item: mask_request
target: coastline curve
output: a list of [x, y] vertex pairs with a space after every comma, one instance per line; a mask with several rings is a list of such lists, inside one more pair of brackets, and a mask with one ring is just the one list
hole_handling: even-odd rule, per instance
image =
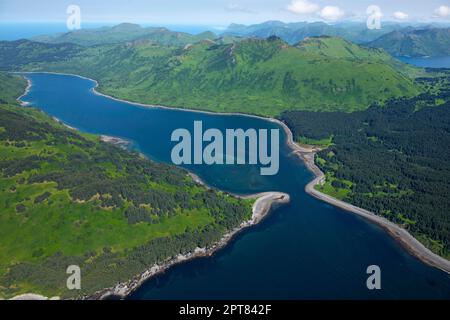
[[[324, 174], [316, 165], [314, 161], [315, 154], [320, 150], [317, 148], [300, 146], [294, 141], [292, 132], [285, 123], [277, 119], [255, 115], [235, 112], [231, 113], [216, 112], [167, 106], [147, 104], [129, 101], [107, 95], [98, 91], [99, 83], [94, 79], [74, 74], [51, 72], [13, 72], [19, 74], [43, 73], [72, 76], [92, 81], [95, 85], [91, 90], [94, 94], [118, 101], [137, 106], [152, 108], [175, 109], [179, 111], [194, 112], [226, 116], [237, 115], [256, 118], [275, 123], [282, 127], [286, 135], [286, 142], [290, 149], [303, 161], [305, 165], [314, 175], [314, 179], [305, 186], [305, 191], [310, 195], [320, 200], [328, 203], [345, 211], [353, 213], [381, 227], [405, 249], [412, 255], [427, 264], [450, 273], [450, 262], [429, 250], [406, 230], [392, 222], [369, 211], [339, 200], [318, 191], [314, 187], [323, 183], [325, 178]], [[193, 252], [186, 255], [177, 257], [160, 266], [156, 265], [124, 284], [120, 284], [113, 288], [105, 289], [93, 296], [97, 298], [102, 298], [112, 295], [122, 297], [127, 296], [148, 279], [166, 270], [175, 264], [198, 257], [209, 256], [226, 245], [231, 238], [240, 231], [261, 221], [270, 211], [274, 206], [290, 202], [289, 195], [277, 192], [265, 193], [239, 197], [251, 197], [256, 199], [253, 208], [252, 219], [244, 222], [237, 228], [224, 235], [222, 239], [210, 249], [198, 248]], [[29, 91], [32, 85], [31, 81], [27, 78], [28, 84], [26, 90], [17, 100], [23, 105], [27, 105], [27, 102], [21, 100]], [[196, 182], [208, 186], [197, 176], [190, 173]]]

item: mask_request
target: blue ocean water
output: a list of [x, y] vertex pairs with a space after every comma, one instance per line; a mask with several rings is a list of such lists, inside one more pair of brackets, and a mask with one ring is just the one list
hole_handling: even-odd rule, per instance
[[[40, 35], [52, 34], [59, 33], [68, 32], [67, 26], [64, 22], [56, 23], [22, 23], [0, 22], [0, 40], [6, 40], [11, 41], [21, 39], [28, 39]], [[90, 28], [95, 28], [103, 26], [103, 24], [97, 24], [87, 24], [83, 27]]]
[[[450, 275], [426, 265], [410, 255], [383, 230], [359, 217], [328, 205], [304, 193], [304, 186], [313, 177], [285, 143], [281, 143], [279, 173], [274, 176], [261, 176], [256, 166], [215, 166], [197, 165], [188, 167], [209, 184], [221, 189], [243, 194], [272, 190], [287, 192], [291, 197], [291, 203], [275, 210], [261, 223], [239, 234], [227, 247], [210, 257], [197, 259], [178, 265], [150, 280], [128, 298], [133, 299], [340, 299], [408, 299], [427, 298], [450, 299]], [[86, 132], [116, 136], [130, 140], [137, 149], [156, 161], [170, 162], [170, 152], [174, 144], [170, 140], [171, 132], [177, 128], [192, 128], [194, 120], [202, 120], [204, 128], [243, 128], [270, 129], [279, 127], [276, 123], [252, 117], [233, 115], [220, 115], [156, 108], [147, 108], [114, 100], [93, 94], [94, 82], [71, 76], [48, 74], [27, 74], [33, 85], [30, 91], [23, 99], [72, 126]], [[380, 266], [382, 275], [382, 290], [369, 291], [366, 286], [366, 267], [374, 264]], [[281, 137], [281, 142], [285, 141], [284, 132]]]
[[450, 56], [446, 56], [442, 57], [414, 57], [416, 58], [408, 57], [396, 57], [403, 62], [414, 65], [419, 67], [434, 68], [450, 68]]
[[[21, 39], [29, 39], [36, 36], [41, 35], [69, 32], [65, 23], [66, 22], [52, 23], [22, 23], [0, 22], [0, 40], [7, 40], [9, 41]], [[212, 31], [218, 33], [221, 31], [210, 26], [196, 25], [177, 25], [169, 24], [165, 25], [146, 23], [142, 23], [141, 26], [146, 27], [167, 27], [169, 30], [196, 34], [206, 31]], [[81, 28], [88, 29], [97, 28], [105, 26], [113, 26], [120, 23], [106, 23], [102, 22], [100, 23], [83, 23]]]

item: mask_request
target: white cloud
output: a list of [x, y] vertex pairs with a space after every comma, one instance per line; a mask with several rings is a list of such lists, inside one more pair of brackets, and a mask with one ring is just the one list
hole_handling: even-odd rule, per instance
[[395, 11], [393, 15], [395, 19], [400, 20], [407, 20], [409, 17], [410, 16], [406, 13], [399, 11], [396, 12]]
[[287, 10], [294, 13], [299, 14], [313, 14], [318, 16], [324, 20], [331, 21], [337, 21], [345, 16], [345, 12], [337, 6], [326, 6], [322, 8], [318, 5], [314, 3], [307, 0], [293, 0], [290, 5], [287, 6]]
[[319, 6], [318, 5], [308, 1], [309, 0], [293, 0], [290, 5], [287, 6], [287, 9], [292, 12], [298, 14], [309, 14], [317, 12], [319, 10]]
[[214, 30], [223, 31], [227, 29], [227, 26], [212, 26], [212, 27]]
[[326, 6], [320, 11], [319, 16], [325, 20], [331, 21], [335, 21], [341, 19], [344, 15], [345, 14], [343, 10], [342, 11], [339, 7], [333, 6]]
[[256, 13], [256, 12], [240, 5], [239, 4], [231, 3], [226, 6], [226, 10], [230, 12], [234, 12], [251, 13]]
[[443, 18], [450, 17], [450, 7], [445, 5], [443, 5], [441, 6], [435, 10], [436, 15]]

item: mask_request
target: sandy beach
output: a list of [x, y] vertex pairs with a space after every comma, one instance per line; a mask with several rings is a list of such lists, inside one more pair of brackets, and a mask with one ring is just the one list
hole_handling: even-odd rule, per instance
[[25, 294], [22, 294], [14, 297], [9, 300], [60, 300], [60, 297], [57, 296], [53, 297], [49, 297], [51, 298], [42, 295], [36, 294], [29, 293]]

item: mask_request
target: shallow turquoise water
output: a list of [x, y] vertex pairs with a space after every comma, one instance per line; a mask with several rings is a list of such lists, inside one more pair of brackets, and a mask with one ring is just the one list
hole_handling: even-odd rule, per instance
[[[214, 166], [198, 165], [189, 167], [209, 184], [225, 190], [244, 194], [270, 190], [288, 192], [291, 196], [291, 203], [272, 212], [270, 216], [258, 225], [241, 233], [227, 247], [211, 257], [193, 260], [174, 267], [165, 273], [150, 280], [132, 295], [130, 299], [240, 299], [244, 298], [281, 299], [334, 299], [338, 298], [375, 299], [439, 298], [450, 299], [450, 275], [428, 266], [411, 256], [381, 229], [356, 216], [321, 202], [304, 193], [304, 185], [313, 178], [301, 162], [283, 142], [280, 152], [280, 172], [274, 176], [261, 176], [256, 166]], [[31, 91], [23, 99], [72, 126], [86, 132], [122, 137], [133, 142], [133, 146], [156, 161], [170, 162], [170, 153], [174, 143], [170, 142], [170, 133], [177, 128], [192, 128], [194, 120], [202, 120], [205, 128], [278, 128], [276, 124], [260, 119], [243, 116], [227, 116], [154, 108], [144, 108], [93, 94], [91, 90], [94, 85], [92, 81], [70, 76], [46, 74], [28, 74], [33, 83]], [[370, 291], [366, 288], [366, 267], [373, 264], [380, 265], [382, 274], [382, 290]]]

